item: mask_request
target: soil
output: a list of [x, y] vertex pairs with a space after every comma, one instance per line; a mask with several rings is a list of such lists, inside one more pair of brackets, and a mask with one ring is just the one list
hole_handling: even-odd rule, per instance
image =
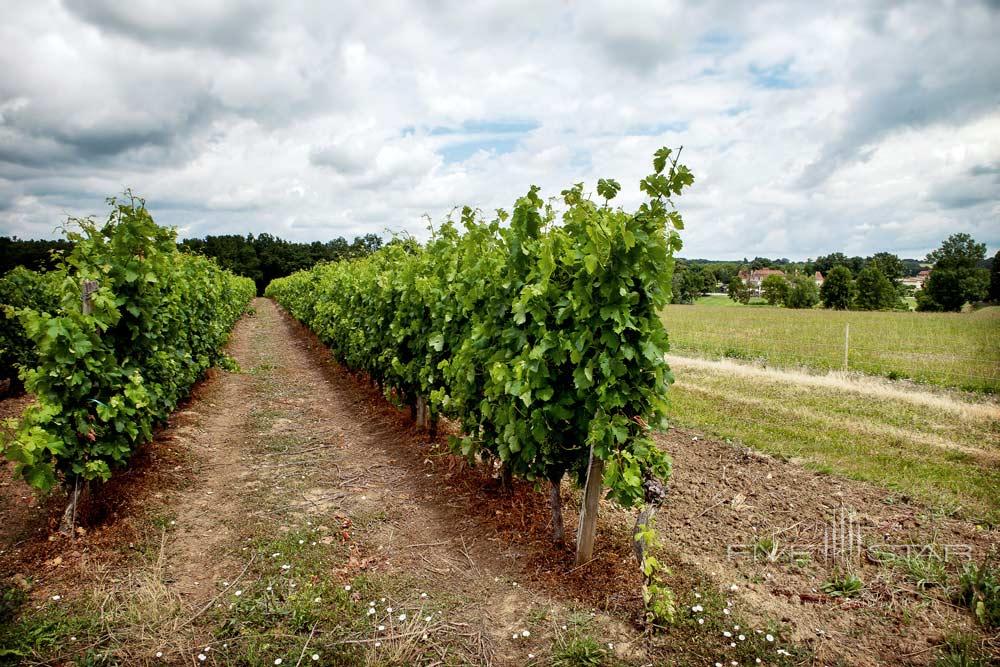
[[[73, 579], [87, 578], [92, 563], [125, 560], [152, 518], [163, 528], [162, 558], [166, 584], [187, 614], [210, 603], [221, 581], [230, 580], [245, 567], [240, 547], [262, 530], [280, 533], [304, 522], [333, 527], [352, 551], [342, 573], [345, 581], [360, 571], [401, 578], [460, 609], [466, 636], [475, 635], [475, 662], [500, 665], [525, 665], [529, 650], [542, 651], [547, 635], [512, 642], [534, 609], [556, 617], [576, 611], [591, 612], [620, 659], [639, 664], [698, 663], [715, 659], [691, 643], [663, 641], [640, 631], [640, 581], [628, 541], [634, 515], [607, 503], [602, 506], [596, 560], [574, 569], [571, 546], [554, 547], [549, 539], [547, 492], [517, 481], [509, 493], [496, 484], [496, 472], [449, 454], [446, 427], [434, 442], [364, 378], [339, 366], [317, 339], [268, 299], [254, 301], [256, 314], [239, 321], [228, 348], [242, 372], [212, 372], [151, 442], [136, 454], [134, 465], [100, 493], [105, 502], [73, 541], [53, 535], [65, 499], [56, 493], [39, 503], [21, 481], [0, 480], [0, 571], [21, 582], [31, 579], [32, 597], [42, 601]], [[956, 545], [954, 551], [979, 557], [997, 548], [997, 531], [952, 518], [933, 516], [927, 509], [871, 485], [824, 475], [686, 430], [674, 429], [656, 436], [675, 461], [668, 501], [657, 516], [664, 561], [672, 567], [668, 580], [683, 606], [678, 615], [694, 624], [692, 587], [712, 587], [759, 626], [777, 621], [816, 664], [928, 664], [947, 634], [978, 631], [970, 615], [933, 588], [920, 589], [892, 567], [872, 562], [864, 553], [849, 564], [822, 551], [826, 528], [846, 517], [868, 544]], [[821, 585], [849, 566], [867, 585], [860, 596], [840, 599], [822, 592]], [[189, 664], [208, 630], [192, 625], [174, 647], [177, 664]], [[574, 535], [578, 492], [563, 484], [567, 536]], [[29, 402], [24, 398], [0, 402], [0, 414], [15, 415]], [[767, 544], [771, 557], [750, 558], [755, 545]]]

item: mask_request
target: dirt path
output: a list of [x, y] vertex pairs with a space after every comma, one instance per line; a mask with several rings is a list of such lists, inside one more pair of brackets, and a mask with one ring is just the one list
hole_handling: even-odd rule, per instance
[[[894, 567], [860, 563], [866, 592], [850, 599], [831, 598], [817, 591], [841, 566], [818, 558], [782, 558], [789, 547], [817, 547], [824, 527], [846, 507], [867, 536], [894, 543], [968, 544], [980, 554], [995, 546], [995, 534], [961, 521], [934, 516], [873, 486], [830, 477], [678, 429], [659, 437], [676, 461], [669, 502], [659, 520], [678, 608], [677, 624], [664, 634], [644, 635], [635, 622], [642, 606], [628, 539], [631, 515], [612, 506], [602, 508], [598, 556], [584, 568], [573, 569], [570, 548], [556, 549], [547, 538], [545, 496], [520, 483], [512, 494], [501, 494], [488, 471], [469, 468], [412, 426], [408, 413], [394, 407], [367, 384], [330, 360], [328, 350], [268, 300], [255, 300], [256, 314], [238, 323], [229, 347], [242, 372], [212, 374], [117, 484], [122, 496], [105, 514], [108, 520], [71, 544], [35, 539], [19, 557], [0, 560], [31, 588], [39, 613], [72, 613], [90, 620], [65, 628], [49, 649], [65, 660], [90, 652], [128, 664], [410, 664], [544, 665], [559, 657], [567, 664], [657, 664], [768, 663], [927, 664], [945, 637], [958, 631], [980, 636], [968, 613], [948, 603], [939, 589], [920, 589]], [[761, 545], [769, 537], [776, 559], [733, 557], [732, 545]], [[573, 534], [578, 493], [564, 486], [568, 534]], [[0, 496], [0, 512], [13, 512], [4, 502], [25, 494], [15, 483]], [[28, 519], [22, 507], [16, 515], [34, 530], [44, 534], [45, 516]], [[730, 648], [730, 636], [742, 622], [746, 642]]]
[[[257, 315], [239, 324], [229, 350], [244, 372], [219, 376], [188, 409], [178, 412], [159, 439], [185, 447], [196, 459], [192, 483], [168, 503], [175, 511], [164, 550], [165, 579], [187, 609], [197, 611], [239, 574], [244, 564], [242, 545], [273, 535], [317, 527], [330, 547], [346, 547], [347, 562], [340, 565], [337, 585], [346, 585], [362, 573], [389, 583], [398, 606], [434, 604], [440, 613], [453, 612], [455, 625], [438, 629], [442, 649], [480, 664], [523, 664], [542, 637], [524, 637], [528, 614], [544, 617], [557, 608], [569, 615], [574, 596], [553, 600], [544, 588], [525, 584], [526, 578], [556, 574], [563, 560], [547, 561], [552, 551], [529, 530], [520, 536], [512, 522], [536, 521], [528, 513], [545, 511], [541, 504], [524, 507], [505, 526], [483, 508], [494, 503], [524, 502], [484, 490], [486, 479], [463, 469], [461, 464], [412, 428], [405, 414], [391, 407], [364, 383], [328, 360], [328, 352], [267, 300], [256, 300]], [[212, 639], [196, 632], [187, 642], [190, 652]], [[480, 510], [469, 512], [467, 494], [480, 495]], [[420, 647], [400, 646], [401, 653]], [[626, 595], [634, 603], [637, 590]]]

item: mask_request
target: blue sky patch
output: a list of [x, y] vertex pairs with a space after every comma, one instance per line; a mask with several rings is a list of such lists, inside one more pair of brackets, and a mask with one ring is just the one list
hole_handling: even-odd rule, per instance
[[751, 65], [749, 69], [754, 84], [759, 87], [774, 89], [794, 89], [799, 87], [799, 83], [795, 81], [790, 72], [790, 61], [769, 67], [759, 67], [755, 65]]
[[484, 151], [494, 156], [501, 155], [515, 151], [519, 140], [515, 138], [493, 138], [489, 139], [456, 142], [443, 146], [438, 151], [448, 164], [463, 162], [471, 157], [479, 151]]
[[540, 124], [535, 121], [513, 120], [480, 120], [478, 121], [466, 121], [458, 126], [434, 126], [427, 131], [430, 136], [444, 136], [460, 134], [523, 134], [539, 128]]

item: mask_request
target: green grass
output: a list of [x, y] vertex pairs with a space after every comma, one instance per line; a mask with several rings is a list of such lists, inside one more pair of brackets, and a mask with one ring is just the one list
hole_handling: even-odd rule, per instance
[[848, 369], [868, 374], [991, 393], [1000, 392], [1000, 308], [992, 307], [969, 313], [867, 312], [791, 309], [768, 307], [727, 307], [734, 303], [725, 297], [708, 297], [694, 306], [673, 305], [666, 308], [663, 315], [674, 353], [691, 356], [724, 357], [761, 361], [769, 365], [827, 370], [844, 370], [845, 333], [849, 324]]
[[[744, 305], [734, 301], [726, 295], [709, 295], [700, 297], [695, 300], [695, 305], [726, 307], [744, 307]], [[769, 307], [763, 299], [754, 297], [750, 303], [745, 305], [757, 307]]]
[[[725, 363], [675, 359], [672, 366], [678, 381], [672, 386], [670, 417], [674, 423], [740, 442], [755, 449], [799, 461], [813, 469], [876, 483], [896, 492], [921, 499], [942, 512], [1000, 523], [1000, 501], [995, 490], [1000, 487], [1000, 426], [990, 405], [971, 405], [969, 410], [962, 409], [966, 404], [955, 397], [879, 388], [890, 383], [866, 380], [872, 391], [855, 391], [848, 382], [842, 386], [803, 383], [798, 375]], [[927, 400], [916, 401], [908, 398], [914, 394]]]

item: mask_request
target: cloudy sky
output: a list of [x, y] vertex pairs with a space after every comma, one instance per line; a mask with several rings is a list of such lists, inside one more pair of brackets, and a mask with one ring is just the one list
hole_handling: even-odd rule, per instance
[[996, 251], [1000, 237], [1000, 2], [816, 3], [563, 2], [355, 2], [175, 0], [5, 0], [0, 30], [0, 234], [47, 238], [67, 215], [104, 214], [103, 198], [127, 186], [146, 197], [156, 219], [188, 236], [266, 231], [293, 240], [322, 240], [390, 229], [424, 234], [423, 214], [439, 220], [455, 206], [507, 207], [534, 182], [552, 196], [571, 183], [611, 176], [622, 181], [624, 204], [639, 202], [637, 183], [657, 146], [679, 146], [698, 180], [678, 203], [687, 221], [684, 257], [731, 258], [760, 255], [802, 258], [839, 250], [860, 255], [883, 249], [920, 257], [951, 232], [967, 231]]

